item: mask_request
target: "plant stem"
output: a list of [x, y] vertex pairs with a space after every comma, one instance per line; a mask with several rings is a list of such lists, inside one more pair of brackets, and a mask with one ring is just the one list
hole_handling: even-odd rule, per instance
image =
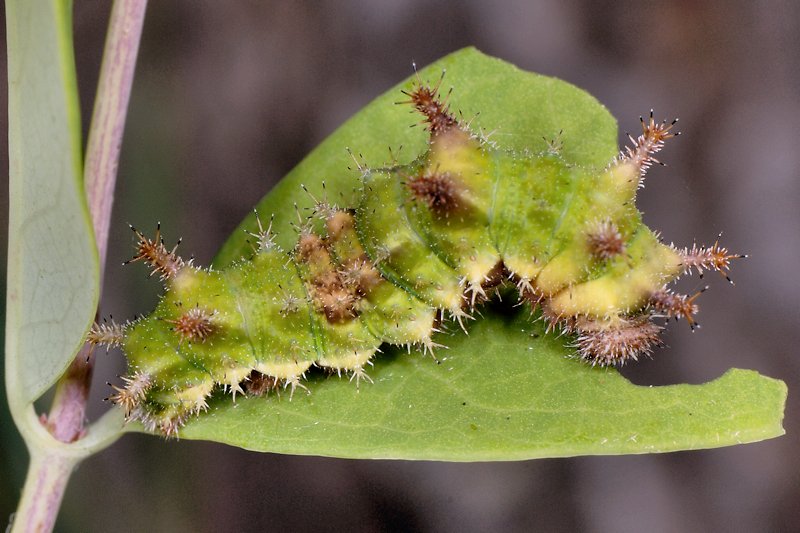
[[85, 184], [100, 259], [101, 285], [106, 255], [111, 209], [127, 109], [130, 97], [136, 61], [145, 13], [147, 0], [116, 0], [113, 5], [89, 136], [84, 168]]
[[44, 421], [46, 429], [57, 439], [62, 442], [69, 443], [79, 439], [84, 431], [84, 427], [86, 404], [88, 399], [93, 371], [93, 359], [89, 358], [86, 349], [81, 349], [65, 373], [57, 382], [55, 394], [50, 411]]
[[12, 519], [11, 528], [12, 533], [20, 533], [52, 531], [71, 472], [80, 459], [55, 453], [38, 452], [31, 448], [31, 459], [28, 469], [26, 481], [18, 508]]

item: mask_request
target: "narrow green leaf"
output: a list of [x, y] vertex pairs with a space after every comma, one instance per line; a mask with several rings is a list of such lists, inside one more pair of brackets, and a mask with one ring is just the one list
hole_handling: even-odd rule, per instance
[[18, 409], [35, 400], [54, 383], [73, 359], [93, 318], [98, 298], [98, 261], [83, 188], [80, 124], [72, 43], [71, 16], [72, 2], [64, 0], [9, 0], [5, 3], [8, 34], [10, 197], [6, 353], [6, 375], [10, 404]]
[[[545, 334], [525, 312], [516, 312], [507, 305], [493, 305], [470, 329], [469, 337], [458, 331], [435, 339], [449, 346], [440, 365], [423, 356], [392, 349], [378, 357], [370, 375], [376, 383], [357, 388], [345, 379], [312, 377], [309, 397], [298, 391], [294, 397], [249, 398], [232, 403], [229, 397], [216, 398], [209, 413], [190, 422], [182, 433], [182, 438], [213, 440], [261, 451], [366, 458], [469, 460], [504, 460], [589, 454], [641, 453], [714, 447], [759, 440], [783, 434], [781, 423], [786, 393], [785, 384], [748, 371], [733, 370], [711, 383], [697, 386], [641, 387], [632, 385], [612, 369], [593, 368], [572, 359], [565, 339]], [[567, 83], [522, 71], [470, 48], [446, 57], [420, 73], [421, 78], [434, 81], [446, 67], [445, 87], [454, 86], [451, 102], [468, 119], [480, 111], [473, 123], [507, 150], [544, 150], [546, 139], [562, 138], [565, 158], [581, 165], [602, 167], [616, 154], [616, 122], [594, 98]], [[389, 160], [388, 147], [404, 146], [399, 161], [408, 162], [424, 149], [426, 138], [423, 128], [409, 128], [417, 119], [406, 106], [391, 105], [403, 98], [398, 89], [408, 86], [409, 80], [372, 102], [319, 146], [258, 205], [263, 219], [275, 212], [280, 244], [290, 248], [296, 236], [289, 226], [295, 219], [293, 203], [307, 207], [311, 201], [299, 186], [304, 182], [315, 195], [323, 194], [321, 182], [326, 181], [328, 198], [350, 206], [359, 184], [357, 171], [343, 170], [357, 165], [344, 150], [349, 147], [370, 166]], [[217, 267], [251, 254], [244, 231], [237, 231], [220, 251]], [[252, 216], [242, 228], [255, 229]]]

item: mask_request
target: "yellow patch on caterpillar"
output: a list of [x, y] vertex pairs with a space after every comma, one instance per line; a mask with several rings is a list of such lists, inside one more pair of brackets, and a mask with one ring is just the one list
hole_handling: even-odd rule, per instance
[[589, 250], [582, 246], [572, 246], [562, 251], [550, 259], [540, 271], [535, 280], [535, 286], [537, 291], [545, 295], [552, 296], [569, 287], [577, 280], [583, 277], [587, 263], [590, 258]]
[[235, 401], [237, 394], [244, 394], [244, 390], [241, 383], [248, 379], [253, 372], [250, 368], [238, 366], [232, 361], [230, 361], [227, 368], [223, 379], [220, 383], [224, 389], [230, 392], [234, 401]]
[[606, 276], [568, 286], [551, 297], [549, 304], [556, 315], [571, 316], [585, 315], [602, 318], [628, 312], [643, 307], [652, 292], [674, 277], [681, 267], [681, 258], [672, 248], [658, 244], [647, 251], [647, 256], [640, 257], [635, 269], [627, 268]]
[[214, 386], [213, 381], [209, 380], [176, 392], [176, 397], [182, 405], [188, 405], [188, 411], [192, 413], [197, 413], [208, 410], [207, 398], [210, 394]]
[[486, 290], [494, 287], [501, 283], [503, 278], [502, 261], [499, 262], [494, 254], [477, 254], [469, 256], [469, 261], [465, 263], [466, 272], [466, 276], [460, 280], [460, 285], [464, 292], [464, 297], [471, 307], [475, 307], [476, 304], [487, 300], [488, 296]]
[[[451, 129], [445, 133], [431, 137], [431, 147], [426, 164], [425, 173], [429, 174], [433, 173], [438, 174], [448, 175], [458, 188], [462, 179], [469, 181], [469, 176], [480, 173], [485, 169], [487, 155], [481, 148], [480, 141], [472, 136], [469, 132], [461, 129]], [[470, 199], [465, 194], [462, 198], [462, 204], [468, 204]]]
[[615, 201], [620, 204], [632, 201], [639, 187], [640, 177], [639, 169], [636, 165], [629, 161], [623, 159], [614, 161], [604, 173], [599, 176], [598, 190], [609, 197], [609, 200]]
[[301, 376], [308, 370], [312, 363], [311, 361], [287, 361], [285, 362], [260, 362], [255, 365], [255, 370], [265, 375], [280, 379], [286, 380]]
[[367, 364], [376, 351], [376, 348], [364, 350], [354, 350], [350, 353], [346, 355], [334, 358], [324, 356], [318, 359], [317, 364], [322, 367], [329, 368], [337, 372], [352, 370], [360, 368]]

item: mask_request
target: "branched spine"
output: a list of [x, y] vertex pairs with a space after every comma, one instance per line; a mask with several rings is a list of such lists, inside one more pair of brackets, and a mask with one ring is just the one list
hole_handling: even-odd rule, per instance
[[709, 287], [707, 287], [691, 296], [676, 293], [664, 287], [653, 293], [650, 298], [650, 302], [655, 310], [665, 313], [667, 317], [676, 319], [685, 318], [691, 329], [693, 330], [699, 327], [693, 316], [698, 313], [699, 307], [694, 301]]
[[87, 342], [94, 347], [100, 345], [104, 346], [108, 349], [116, 347], [121, 347], [124, 340], [125, 332], [127, 324], [122, 324], [116, 323], [112, 318], [109, 322], [105, 320], [101, 323], [94, 323], [86, 337]]
[[733, 259], [746, 258], [748, 255], [738, 254], [730, 254], [726, 247], [721, 246], [718, 240], [710, 247], [699, 247], [695, 244], [690, 248], [685, 248], [679, 251], [683, 261], [684, 273], [691, 273], [694, 268], [702, 278], [704, 270], [717, 271], [730, 282], [729, 272], [730, 262]]
[[135, 233], [138, 239], [137, 246], [137, 255], [122, 264], [128, 264], [134, 262], [143, 261], [151, 267], [151, 275], [158, 273], [163, 281], [175, 276], [187, 263], [175, 253], [180, 241], [170, 250], [168, 250], [161, 235], [160, 223], [158, 223], [156, 233], [153, 239], [147, 237], [131, 225], [130, 226], [131, 230]]
[[130, 376], [125, 376], [121, 377], [124, 383], [124, 387], [119, 387], [115, 385], [109, 384], [116, 392], [108, 398], [109, 401], [122, 407], [127, 419], [133, 418], [132, 415], [140, 405], [145, 398], [148, 390], [152, 387], [152, 381], [150, 375], [146, 373], [137, 372]]
[[642, 132], [636, 139], [629, 133], [628, 137], [633, 145], [624, 149], [618, 157], [618, 161], [631, 163], [639, 169], [639, 187], [643, 186], [643, 178], [647, 171], [653, 163], [661, 164], [661, 162], [653, 156], [663, 148], [665, 140], [680, 135], [680, 133], [671, 131], [677, 122], [677, 118], [669, 123], [665, 120], [657, 123], [654, 118], [653, 110], [651, 109], [647, 122], [644, 117], [640, 117]]
[[423, 83], [418, 77], [415, 85], [411, 92], [401, 91], [411, 99], [406, 101], [397, 103], [404, 104], [411, 103], [415, 109], [423, 115], [428, 126], [428, 130], [434, 135], [447, 131], [455, 127], [459, 127], [459, 122], [450, 111], [448, 101], [450, 93], [443, 100], [439, 98], [439, 89], [445, 74], [443, 70], [442, 75], [436, 85], [432, 87]]

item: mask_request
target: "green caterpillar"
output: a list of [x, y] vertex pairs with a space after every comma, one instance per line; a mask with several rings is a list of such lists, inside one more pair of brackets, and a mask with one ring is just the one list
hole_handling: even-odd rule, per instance
[[237, 394], [263, 394], [278, 387], [296, 389], [312, 364], [368, 382], [365, 368], [382, 344], [417, 346], [430, 353], [440, 346], [433, 338], [442, 322], [453, 319], [462, 326], [475, 308], [502, 285], [515, 284], [520, 299], [539, 309], [548, 326], [569, 334], [580, 356], [591, 364], [617, 365], [651, 352], [663, 328], [652, 321], [656, 316], [682, 318], [695, 327], [696, 297], [674, 293], [665, 286], [690, 270], [716, 270], [726, 275], [732, 255], [718, 244], [681, 250], [661, 243], [657, 234], [644, 225], [634, 202], [644, 176], [676, 124], [642, 119], [642, 134], [601, 172], [566, 163], [555, 144], [540, 154], [511, 153], [493, 145], [456, 118], [437, 89], [417, 80], [407, 100], [423, 117], [430, 135], [428, 149], [409, 165], [363, 168], [359, 202], [355, 208], [340, 208], [324, 200], [316, 201], [312, 216], [300, 221], [298, 241], [292, 251], [281, 250], [259, 220], [254, 256], [220, 271], [198, 268], [166, 247], [158, 232], [153, 240], [138, 232], [137, 254], [131, 261], [145, 261], [167, 284], [166, 292], [152, 315], [127, 324], [97, 323], [88, 334], [90, 344], [122, 347], [128, 359], [128, 374], [109, 400], [123, 407], [127, 419], [140, 421], [149, 430], [171, 436], [192, 416], [206, 409], [208, 396], [219, 386]]

